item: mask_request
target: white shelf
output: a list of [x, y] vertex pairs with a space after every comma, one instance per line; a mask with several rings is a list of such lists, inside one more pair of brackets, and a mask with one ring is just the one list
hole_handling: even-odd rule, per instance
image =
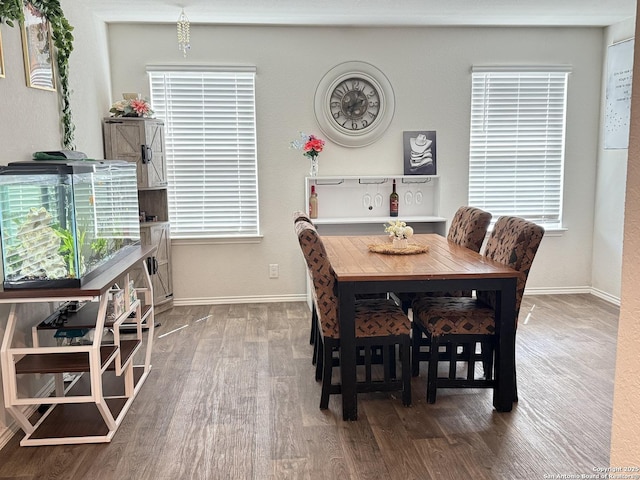
[[[437, 233], [445, 235], [447, 219], [439, 216], [439, 177], [422, 175], [409, 176], [399, 175], [364, 175], [362, 176], [322, 176], [305, 178], [305, 204], [308, 203], [311, 185], [315, 185], [318, 196], [318, 218], [312, 220], [322, 234], [384, 234], [383, 225], [391, 220], [401, 220], [412, 226], [417, 233]], [[399, 216], [394, 218], [389, 215], [389, 199], [392, 189], [392, 181], [396, 179], [396, 190], [399, 196]]]
[[447, 222], [446, 218], [435, 216], [401, 216], [397, 217], [383, 216], [375, 216], [371, 217], [330, 217], [314, 219], [313, 221], [316, 225], [339, 224], [370, 224], [374, 223], [382, 225], [390, 221], [400, 220], [405, 222], [410, 225], [412, 222], [419, 223], [432, 223]]
[[[150, 278], [146, 273], [136, 291], [142, 293], [148, 307], [142, 308], [140, 297], [131, 303], [129, 273], [136, 268], [146, 271], [146, 258], [155, 253], [155, 247], [138, 247], [125, 257], [112, 261], [108, 268], [85, 286], [78, 288], [4, 291], [0, 293], [0, 303], [12, 303], [0, 351], [5, 407], [25, 433], [20, 445], [47, 445], [109, 442], [114, 435], [150, 370], [154, 320], [153, 291]], [[24, 320], [19, 315], [18, 305], [25, 303], [40, 303], [61, 302], [88, 299], [94, 300], [76, 311], [68, 313], [64, 325], [57, 326], [42, 322], [32, 328], [32, 344], [16, 333], [16, 325]], [[41, 375], [51, 376], [55, 387], [54, 395], [46, 397], [28, 396], [19, 387], [18, 376]], [[93, 338], [89, 344], [50, 346], [41, 345], [39, 335], [48, 339], [46, 344], [50, 344], [54, 333], [59, 330], [93, 330]], [[107, 306], [110, 289], [115, 282], [124, 285], [124, 312], [115, 320], [107, 319]], [[81, 392], [64, 389], [64, 373], [73, 373], [88, 386]], [[23, 405], [51, 405], [39, 419], [32, 419], [25, 414]], [[135, 325], [135, 334], [122, 338], [120, 328], [125, 325]], [[150, 326], [145, 339], [142, 333], [143, 320]], [[133, 365], [136, 352], [144, 363], [140, 365]], [[105, 338], [106, 329], [112, 329], [113, 338]]]

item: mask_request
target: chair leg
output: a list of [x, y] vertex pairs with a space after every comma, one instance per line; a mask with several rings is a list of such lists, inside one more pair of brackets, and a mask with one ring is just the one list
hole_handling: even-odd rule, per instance
[[389, 351], [389, 358], [390, 378], [395, 379], [397, 375], [396, 368], [396, 347], [395, 345], [391, 345], [388, 347]]
[[[316, 381], [322, 380], [322, 374], [324, 363], [326, 357], [324, 351], [326, 347], [324, 340], [321, 335], [318, 335], [315, 346], [315, 353], [314, 353], [316, 361], [315, 362], [316, 366], [315, 377]], [[333, 360], [329, 357], [329, 363]]]
[[403, 405], [410, 406], [412, 401], [410, 367], [410, 340], [406, 339], [400, 346], [400, 354], [402, 366], [402, 373], [403, 391], [402, 395]]
[[433, 337], [432, 335], [430, 346], [430, 358], [428, 367], [427, 388], [427, 403], [431, 404], [435, 403], [436, 399], [438, 371], [439, 344], [438, 337]]
[[401, 307], [404, 313], [407, 314], [408, 314], [410, 307], [411, 309], [412, 299], [409, 300], [402, 300], [401, 303]]
[[314, 346], [317, 338], [317, 313], [315, 307], [315, 305], [312, 305], [311, 319], [310, 338], [310, 344]]
[[[318, 350], [319, 352], [319, 348], [318, 344], [322, 341], [316, 338], [316, 339], [313, 344], [313, 348], [312, 365], [316, 365], [318, 356], [319, 355]], [[317, 333], [316, 331], [316, 335], [318, 335]]]
[[412, 334], [411, 365], [411, 372], [414, 377], [419, 376], [420, 358], [420, 349], [422, 334], [422, 332], [414, 320], [412, 327]]
[[325, 342], [323, 346], [324, 353], [323, 357], [324, 367], [322, 370], [322, 385], [321, 392], [320, 409], [327, 409], [328, 407], [332, 378], [332, 374], [333, 364], [332, 360], [333, 354], [333, 346], [329, 342]]
[[482, 361], [485, 378], [487, 380], [491, 380], [493, 377], [493, 345], [489, 342], [481, 342], [481, 349]]

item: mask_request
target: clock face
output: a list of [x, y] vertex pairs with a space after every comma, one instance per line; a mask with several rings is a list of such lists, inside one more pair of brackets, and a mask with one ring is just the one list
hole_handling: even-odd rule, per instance
[[365, 79], [357, 77], [351, 77], [340, 82], [333, 90], [331, 94], [330, 110], [333, 119], [338, 125], [347, 130], [355, 131], [367, 129], [374, 124], [380, 112], [380, 95], [374, 85]]
[[353, 61], [340, 64], [330, 70], [321, 80], [316, 90], [314, 102], [316, 118], [321, 129], [327, 138], [340, 145], [348, 147], [355, 147], [368, 145], [379, 139], [391, 123], [394, 111], [394, 95], [390, 82], [383, 73], [371, 64]]

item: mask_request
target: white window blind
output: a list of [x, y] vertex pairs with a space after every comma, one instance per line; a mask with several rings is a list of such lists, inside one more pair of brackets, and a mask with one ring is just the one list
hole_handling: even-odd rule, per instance
[[547, 71], [532, 70], [512, 71], [503, 70], [487, 71], [474, 69], [472, 76], [472, 91], [469, 182], [469, 204], [490, 211], [495, 219], [502, 215], [516, 215], [550, 228], [561, 226], [566, 107], [568, 68], [560, 68]]
[[210, 70], [199, 68], [180, 70], [148, 68], [151, 90], [151, 103], [157, 117], [164, 119], [168, 183], [169, 216], [172, 238], [242, 237], [259, 235], [256, 142], [255, 95], [255, 69], [221, 70]]

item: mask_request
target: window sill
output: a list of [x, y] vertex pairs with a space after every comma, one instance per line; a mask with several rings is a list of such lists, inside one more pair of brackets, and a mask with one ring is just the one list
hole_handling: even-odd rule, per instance
[[193, 245], [225, 244], [254, 244], [261, 243], [264, 235], [257, 235], [253, 236], [231, 237], [220, 237], [198, 238], [180, 238], [178, 239], [172, 238], [171, 242], [172, 246]]
[[[564, 227], [552, 226], [554, 227], [547, 227], [543, 226], [545, 229], [544, 237], [560, 237], [564, 235], [567, 230], [568, 232], [568, 228]], [[492, 230], [492, 225], [488, 230], [486, 236], [487, 237], [488, 237]]]
[[559, 237], [563, 236], [566, 231], [568, 231], [568, 228], [564, 227], [550, 227], [546, 228], [545, 226], [545, 231], [544, 236], [547, 237]]

